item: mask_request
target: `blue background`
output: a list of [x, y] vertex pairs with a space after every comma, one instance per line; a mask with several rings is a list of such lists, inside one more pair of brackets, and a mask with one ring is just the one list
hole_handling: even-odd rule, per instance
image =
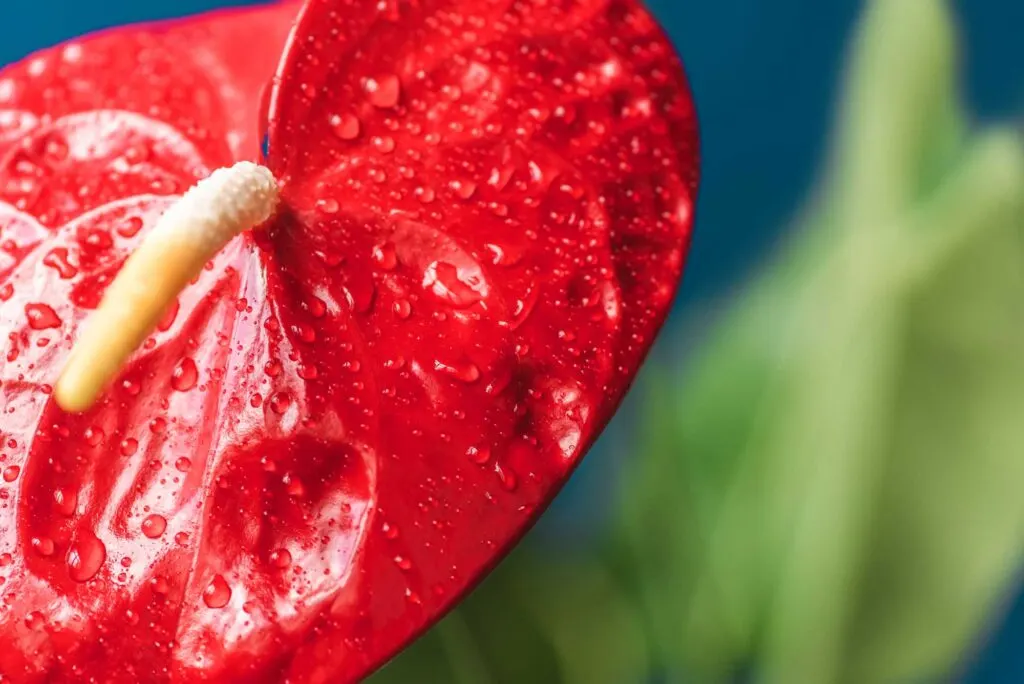
[[[679, 308], [706, 306], [730, 292], [771, 248], [798, 207], [821, 160], [846, 47], [862, 3], [855, 0], [650, 0], [649, 4], [669, 30], [687, 64], [701, 114], [704, 169], [696, 239]], [[965, 82], [977, 118], [986, 120], [1020, 113], [1024, 104], [1024, 3], [1020, 0], [962, 0], [955, 3], [962, 20], [966, 43]], [[4, 0], [0, 26], [0, 63], [7, 63], [35, 50], [94, 29], [140, 20], [184, 15], [219, 6], [248, 4], [242, 0]], [[972, 684], [1024, 682], [1024, 602], [1022, 598], [965, 679]], [[540, 533], [556, 536], [594, 524], [588, 503], [606, 478], [608, 459], [591, 458], [564, 494]]]

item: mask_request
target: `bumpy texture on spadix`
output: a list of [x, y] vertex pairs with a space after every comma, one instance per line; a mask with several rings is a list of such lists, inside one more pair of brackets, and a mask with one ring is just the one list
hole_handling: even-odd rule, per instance
[[229, 168], [219, 169], [192, 188], [163, 214], [144, 240], [125, 262], [79, 336], [55, 389], [56, 402], [66, 411], [81, 412], [91, 408], [99, 395], [148, 336], [188, 282], [198, 276], [203, 266], [234, 238], [270, 219], [278, 206], [278, 187], [271, 171], [254, 163], [242, 161]]
[[[441, 615], [509, 548], [558, 489], [617, 407], [670, 307], [688, 244], [696, 182], [696, 123], [686, 84], [671, 48], [650, 16], [632, 0], [310, 0], [286, 41], [296, 4], [111, 33], [48, 50], [0, 72], [0, 475], [0, 674], [14, 682], [348, 682], [367, 674]], [[94, 408], [80, 415], [59, 410], [51, 386], [116, 272], [180, 194], [218, 168], [257, 158], [264, 132], [269, 134], [266, 164], [281, 182], [281, 210], [268, 226], [232, 240], [182, 292]]]

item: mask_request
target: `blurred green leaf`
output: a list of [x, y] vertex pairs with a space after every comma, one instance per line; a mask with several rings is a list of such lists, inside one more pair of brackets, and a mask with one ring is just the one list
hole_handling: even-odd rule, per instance
[[663, 657], [699, 674], [699, 681], [723, 680], [747, 666], [767, 682], [882, 682], [937, 675], [956, 663], [1019, 564], [1023, 541], [1024, 504], [1010, 485], [1024, 475], [1024, 423], [1016, 418], [1024, 408], [1024, 242], [1024, 159], [1016, 135], [999, 131], [967, 138], [954, 95], [955, 53], [951, 20], [944, 2], [871, 2], [856, 48], [832, 178], [810, 223], [781, 259], [750, 289], [686, 374], [684, 390], [655, 389], [649, 402], [647, 460], [629, 489], [645, 493], [626, 502], [620, 539], [637, 565], [626, 569], [649, 614]]
[[619, 519], [603, 558], [554, 556], [530, 545], [518, 550], [454, 613], [371, 680], [376, 684], [417, 682], [463, 684], [640, 684], [657, 675], [669, 682], [727, 682], [743, 673], [762, 683], [864, 684], [945, 678], [972, 646], [1024, 562], [1024, 499], [1016, 491], [1024, 476], [1024, 166], [1021, 139], [1012, 131], [971, 132], [957, 96], [955, 32], [946, 1], [871, 0], [855, 42], [832, 160], [824, 182], [794, 238], [716, 326], [680, 379], [660, 368], [643, 376], [646, 399], [631, 471], [623, 478]]
[[502, 564], [473, 595], [428, 634], [370, 680], [375, 684], [434, 684], [521, 684], [527, 682], [559, 683], [620, 684], [645, 681], [652, 670], [640, 611], [627, 598], [600, 564], [561, 557], [547, 559], [527, 548], [521, 548]]

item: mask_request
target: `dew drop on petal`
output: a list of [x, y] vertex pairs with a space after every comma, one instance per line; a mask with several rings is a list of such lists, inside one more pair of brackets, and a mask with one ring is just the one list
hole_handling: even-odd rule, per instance
[[103, 441], [105, 436], [105, 432], [97, 426], [89, 426], [83, 433], [83, 438], [86, 444], [91, 447], [98, 447]]
[[411, 304], [408, 300], [403, 298], [395, 301], [393, 305], [393, 311], [396, 317], [403, 320], [407, 319], [411, 316], [412, 310]]
[[123, 237], [128, 238], [134, 237], [143, 228], [143, 222], [141, 218], [137, 217], [130, 217], [119, 224], [116, 229], [117, 233]]
[[283, 391], [273, 394], [270, 400], [270, 406], [273, 412], [279, 415], [284, 414], [292, 404], [291, 394]]
[[69, 549], [66, 559], [69, 575], [75, 582], [86, 582], [94, 578], [106, 559], [106, 549], [103, 543], [92, 533], [87, 531], [81, 533]]
[[77, 492], [62, 488], [56, 488], [53, 493], [54, 505], [58, 512], [67, 517], [73, 516], [77, 507], [78, 496]]
[[228, 604], [232, 595], [232, 591], [225, 578], [221, 575], [215, 575], [203, 593], [203, 602], [210, 608], [217, 609], [222, 608]]
[[495, 464], [495, 472], [502, 487], [507, 491], [514, 491], [518, 485], [518, 478], [515, 472], [507, 466], [502, 466], [498, 464]]
[[398, 104], [401, 93], [401, 85], [397, 76], [393, 74], [388, 74], [366, 80], [365, 87], [365, 92], [370, 103], [379, 108], [390, 108], [394, 107]]
[[290, 552], [286, 549], [277, 549], [270, 554], [269, 561], [271, 565], [279, 569], [284, 569], [290, 566], [292, 562], [292, 557]]
[[189, 357], [184, 357], [179, 362], [175, 368], [172, 375], [171, 384], [173, 389], [180, 392], [185, 392], [194, 388], [198, 381], [198, 370], [194, 360]]
[[476, 446], [472, 446], [467, 449], [466, 456], [473, 462], [480, 465], [486, 464], [491, 459], [491, 452], [489, 448], [485, 446], [478, 447]]
[[361, 122], [354, 114], [344, 114], [342, 115], [333, 115], [330, 120], [331, 127], [335, 135], [342, 140], [354, 140], [359, 136], [361, 129]]
[[165, 332], [171, 328], [180, 310], [180, 303], [176, 298], [169, 306], [157, 325], [157, 331]]
[[37, 537], [31, 539], [31, 545], [34, 551], [39, 555], [45, 557], [52, 556], [55, 551], [55, 545], [52, 539], [45, 537]]
[[154, 539], [161, 537], [166, 529], [167, 523], [166, 518], [157, 514], [151, 514], [144, 519], [142, 525], [142, 531], [145, 536], [149, 538]]
[[471, 362], [448, 364], [436, 359], [434, 365], [435, 370], [445, 374], [461, 382], [469, 384], [476, 383], [479, 379], [481, 374], [479, 368]]
[[316, 204], [317, 208], [324, 213], [332, 215], [337, 213], [340, 209], [340, 204], [335, 198], [320, 198]]
[[43, 260], [43, 264], [57, 271], [59, 275], [62, 279], [69, 279], [78, 274], [78, 268], [71, 262], [68, 249], [63, 247], [58, 247], [51, 250], [46, 255]]
[[388, 271], [393, 270], [397, 264], [397, 256], [394, 244], [390, 242], [384, 242], [373, 249], [373, 258], [376, 264], [382, 269]]
[[40, 303], [30, 303], [25, 306], [25, 312], [30, 328], [37, 330], [42, 330], [59, 328], [63, 323], [52, 307], [48, 305]]

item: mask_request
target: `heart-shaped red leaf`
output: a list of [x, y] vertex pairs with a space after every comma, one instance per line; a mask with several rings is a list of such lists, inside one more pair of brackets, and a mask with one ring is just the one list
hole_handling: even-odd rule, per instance
[[[685, 82], [671, 49], [649, 15], [634, 3], [615, 0], [312, 0], [303, 7], [270, 91], [259, 93], [275, 66], [294, 5], [103, 36], [37, 56], [0, 74], [0, 247], [0, 325], [9, 338], [0, 376], [4, 478], [0, 498], [0, 672], [27, 681], [95, 676], [104, 681], [350, 681], [370, 671], [443, 613], [511, 546], [554, 494], [614, 412], [669, 308], [687, 247], [696, 179], [696, 124]], [[176, 194], [217, 167], [255, 154], [260, 102], [268, 108], [269, 164], [283, 182], [284, 211], [268, 230], [235, 240], [184, 293], [99, 406], [80, 417], [61, 413], [48, 394], [80, 323], [128, 254]]]

